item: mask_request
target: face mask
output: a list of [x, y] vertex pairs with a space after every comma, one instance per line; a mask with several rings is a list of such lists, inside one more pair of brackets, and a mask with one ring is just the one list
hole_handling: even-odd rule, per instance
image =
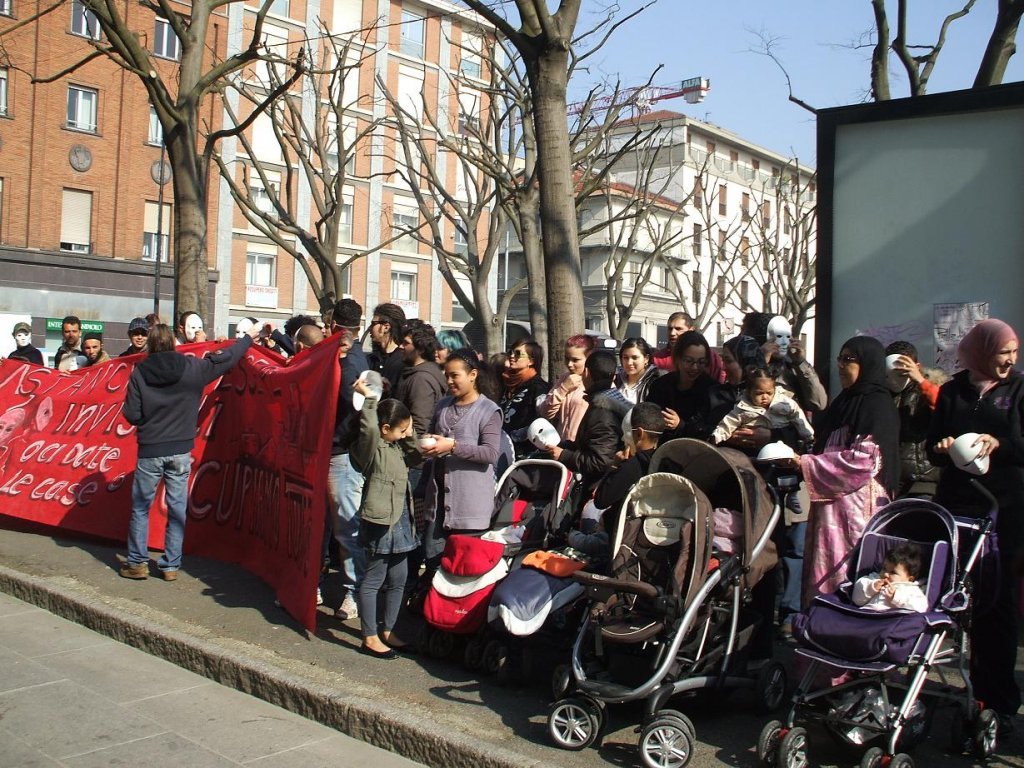
[[14, 337], [17, 347], [21, 348], [29, 345], [31, 337], [29, 333], [19, 332], [14, 335]]
[[243, 318], [236, 326], [236, 338], [241, 338], [247, 334], [254, 324], [249, 318]]
[[792, 328], [788, 320], [781, 316], [775, 316], [769, 323], [767, 331], [767, 335], [768, 341], [776, 343], [781, 354], [786, 355], [792, 336]]
[[197, 332], [203, 330], [203, 323], [201, 319], [198, 315], [189, 315], [184, 325], [184, 333], [186, 341], [193, 342], [195, 339]]
[[886, 356], [886, 377], [887, 385], [891, 392], [896, 393], [902, 392], [910, 382], [909, 377], [902, 372], [897, 370], [893, 367], [895, 363], [902, 356], [895, 354]]

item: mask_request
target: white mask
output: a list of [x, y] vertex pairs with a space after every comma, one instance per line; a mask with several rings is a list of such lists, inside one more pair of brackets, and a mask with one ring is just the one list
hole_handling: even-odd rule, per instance
[[20, 332], [15, 334], [14, 333], [14, 337], [17, 347], [21, 348], [29, 345], [31, 338], [31, 334], [24, 332]]
[[253, 327], [254, 323], [248, 318], [244, 318], [238, 322], [236, 326], [236, 338], [241, 338], [248, 333], [249, 330]]
[[792, 336], [792, 326], [786, 318], [781, 316], [774, 316], [768, 324], [767, 333], [767, 340], [778, 345], [780, 353], [786, 355]]
[[185, 340], [189, 342], [195, 341], [196, 333], [203, 330], [203, 321], [197, 314], [190, 314], [186, 319], [184, 326], [184, 332]]

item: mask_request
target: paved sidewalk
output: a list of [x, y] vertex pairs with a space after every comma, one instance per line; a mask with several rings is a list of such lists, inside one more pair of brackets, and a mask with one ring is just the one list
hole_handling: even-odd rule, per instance
[[65, 766], [77, 768], [144, 765], [148, 768], [229, 768], [233, 766], [255, 766], [259, 768], [353, 768], [370, 765], [376, 768], [413, 768], [416, 763], [341, 734], [335, 730], [219, 684], [6, 595], [0, 594], [0, 766]]
[[[458, 658], [441, 660], [407, 655], [393, 661], [371, 659], [356, 652], [360, 641], [358, 621], [340, 622], [332, 614], [340, 598], [333, 575], [325, 587], [326, 604], [319, 611], [316, 632], [308, 633], [276, 606], [268, 586], [236, 566], [187, 556], [178, 581], [130, 581], [116, 575], [121, 546], [0, 529], [0, 591], [203, 676], [199, 682], [214, 681], [247, 693], [363, 741], [437, 768], [588, 768], [637, 766], [637, 707], [612, 707], [607, 732], [600, 746], [574, 753], [549, 747], [546, 723], [550, 679], [546, 670], [518, 673], [512, 686], [500, 686], [494, 679], [464, 670]], [[673, 702], [695, 720], [698, 742], [689, 768], [760, 766], [753, 749], [767, 716], [756, 714], [749, 692], [741, 691], [720, 702], [710, 697]], [[948, 713], [939, 713], [928, 742], [916, 753], [917, 766], [960, 768], [973, 761], [943, 754], [949, 723]], [[812, 733], [811, 758], [818, 766], [854, 765], [860, 760], [856, 750], [837, 748], [825, 734]], [[113, 705], [124, 700], [141, 700], [130, 708], [132, 715], [157, 705], [143, 698], [163, 692], [142, 682], [137, 690], [105, 693]], [[1019, 736], [1000, 745], [995, 765], [1024, 766]], [[42, 647], [44, 632], [29, 632], [14, 651], [33, 656], [36, 641]], [[144, 766], [154, 761], [152, 749], [120, 764]], [[31, 764], [6, 760], [7, 745], [0, 742], [0, 768]], [[201, 741], [199, 745], [235, 760], [239, 757]], [[6, 666], [5, 637], [0, 630], [0, 664]], [[357, 760], [360, 765], [385, 762], [382, 757]], [[411, 637], [416, 627], [400, 624], [399, 631]], [[119, 718], [94, 721], [89, 731]], [[25, 739], [3, 718], [0, 725]], [[258, 730], [260, 737], [274, 732], [269, 725]], [[211, 714], [224, 717], [229, 709], [217, 708]], [[192, 765], [186, 759], [169, 765]], [[283, 748], [306, 743], [289, 741]]]

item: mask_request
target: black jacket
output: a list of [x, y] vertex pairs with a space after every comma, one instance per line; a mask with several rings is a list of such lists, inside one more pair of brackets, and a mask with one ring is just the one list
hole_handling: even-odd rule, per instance
[[947, 454], [937, 454], [933, 446], [945, 437], [956, 437], [967, 432], [993, 435], [999, 442], [999, 447], [991, 455], [989, 473], [976, 479], [994, 495], [999, 504], [998, 531], [1000, 535], [1000, 546], [1007, 550], [1018, 549], [1024, 542], [1024, 433], [1024, 376], [1015, 372], [981, 397], [970, 382], [968, 372], [962, 371], [941, 387], [937, 404], [929, 426], [927, 441], [929, 456], [934, 465], [941, 467], [941, 475], [934, 500], [956, 514], [978, 516], [987, 511], [987, 504], [969, 484], [973, 476], [956, 468]]
[[929, 461], [927, 449], [927, 437], [932, 411], [918, 384], [911, 380], [901, 392], [892, 394], [900, 419], [899, 451], [900, 455], [900, 485], [897, 495], [934, 495], [941, 471]]
[[341, 371], [341, 380], [336, 409], [334, 434], [332, 440], [332, 455], [347, 454], [359, 431], [359, 416], [353, 404], [353, 386], [360, 374], [369, 368], [366, 356], [362, 348], [357, 343], [351, 347], [344, 358], [339, 360]]
[[592, 494], [595, 486], [613, 466], [615, 454], [621, 447], [621, 426], [623, 418], [631, 406], [616, 389], [607, 389], [593, 393], [588, 393], [585, 397], [589, 405], [577, 431], [576, 440], [564, 442], [560, 461], [570, 469], [583, 475], [583, 499], [588, 499]]
[[537, 375], [512, 392], [505, 391], [501, 396], [499, 405], [503, 415], [503, 429], [510, 437], [515, 448], [516, 459], [522, 458], [535, 449], [526, 437], [527, 430], [532, 422], [541, 415], [537, 412], [536, 402], [539, 397], [548, 393], [550, 386], [544, 379]]
[[188, 453], [193, 449], [200, 403], [204, 387], [225, 373], [240, 361], [253, 342], [249, 336], [244, 336], [229, 347], [213, 352], [202, 358], [187, 356], [175, 351], [151, 353], [135, 367], [129, 379], [123, 411], [127, 421], [137, 427], [138, 458], [152, 458]]
[[366, 357], [370, 369], [378, 371], [389, 384], [389, 388], [385, 390], [385, 397], [393, 397], [405, 365], [401, 347], [396, 347], [390, 354], [376, 347]]
[[431, 361], [424, 361], [418, 365], [405, 367], [401, 373], [397, 387], [392, 396], [407, 406], [411, 412], [414, 429], [417, 435], [425, 434], [434, 415], [436, 405], [447, 389], [446, 380], [440, 366]]
[[659, 443], [682, 437], [707, 440], [719, 421], [713, 419], [711, 393], [715, 383], [706, 375], [702, 374], [689, 390], [683, 391], [678, 388], [678, 375], [671, 372], [660, 377], [653, 382], [646, 397], [646, 402], [652, 402], [664, 409], [674, 410], [680, 417], [679, 426], [673, 430], [666, 430], [660, 439]]
[[39, 349], [30, 344], [26, 346], [17, 348], [8, 355], [8, 359], [17, 359], [38, 365], [43, 365], [43, 355]]

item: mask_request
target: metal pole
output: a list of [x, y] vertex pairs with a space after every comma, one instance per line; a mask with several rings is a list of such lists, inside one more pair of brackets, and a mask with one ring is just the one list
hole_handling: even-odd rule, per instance
[[162, 219], [164, 199], [165, 171], [165, 144], [161, 134], [161, 149], [160, 160], [158, 200], [157, 234], [155, 250], [155, 265], [154, 298], [153, 313], [159, 316], [160, 312], [160, 295], [162, 247]]

